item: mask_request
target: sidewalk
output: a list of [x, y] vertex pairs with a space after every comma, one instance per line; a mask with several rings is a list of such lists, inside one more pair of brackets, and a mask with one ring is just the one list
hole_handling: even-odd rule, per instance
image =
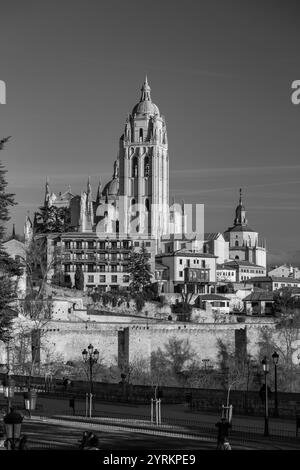
[[[221, 418], [219, 413], [192, 411], [183, 404], [176, 405], [164, 404], [162, 399], [162, 405], [161, 410], [163, 423], [174, 426], [187, 427], [196, 431], [202, 429], [215, 430], [215, 423]], [[99, 418], [110, 418], [112, 421], [116, 419], [120, 420], [124, 423], [128, 420], [140, 421], [150, 423], [150, 405], [131, 405], [119, 403], [100, 402], [96, 402], [94, 406], [93, 415]], [[32, 414], [44, 415], [49, 417], [54, 415], [67, 416], [71, 416], [71, 410], [69, 407], [69, 399], [57, 398], [48, 398], [42, 394], [38, 396], [38, 404], [42, 405], [42, 410], [38, 410]], [[233, 409], [232, 431], [263, 436], [264, 430], [264, 417], [259, 417], [235, 415]], [[271, 436], [296, 439], [296, 421], [270, 417], [269, 420], [269, 431]], [[75, 411], [77, 415], [85, 416], [85, 401], [81, 400], [75, 400]], [[15, 402], [20, 401], [15, 397]], [[300, 442], [300, 431], [299, 433], [299, 444]]]

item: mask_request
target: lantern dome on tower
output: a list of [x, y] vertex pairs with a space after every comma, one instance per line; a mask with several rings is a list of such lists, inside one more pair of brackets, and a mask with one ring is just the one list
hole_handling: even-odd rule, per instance
[[150, 93], [151, 89], [148, 83], [147, 77], [146, 75], [145, 80], [145, 81], [141, 89], [141, 93], [142, 91], [140, 102], [136, 105], [135, 106], [132, 111], [132, 115], [152, 115], [150, 116], [158, 115], [160, 114], [159, 109], [156, 105], [152, 102]]

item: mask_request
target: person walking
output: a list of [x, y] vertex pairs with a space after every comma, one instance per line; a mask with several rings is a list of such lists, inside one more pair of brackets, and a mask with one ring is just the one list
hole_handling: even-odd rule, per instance
[[221, 421], [218, 422], [214, 425], [218, 428], [217, 445], [217, 450], [231, 450], [231, 448], [228, 439], [229, 432], [229, 428], [231, 428], [231, 424], [225, 419], [227, 418], [221, 418]]

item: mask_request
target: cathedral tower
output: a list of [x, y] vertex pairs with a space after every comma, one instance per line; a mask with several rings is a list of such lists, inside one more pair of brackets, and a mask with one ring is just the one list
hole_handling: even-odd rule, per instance
[[141, 97], [139, 102], [133, 109], [126, 119], [125, 132], [120, 138], [119, 161], [119, 189], [120, 231], [137, 235], [147, 234], [159, 240], [162, 234], [167, 232], [168, 228], [169, 188], [169, 163], [166, 124], [164, 116], [160, 114], [158, 107], [151, 100], [151, 90], [146, 77], [141, 90]]

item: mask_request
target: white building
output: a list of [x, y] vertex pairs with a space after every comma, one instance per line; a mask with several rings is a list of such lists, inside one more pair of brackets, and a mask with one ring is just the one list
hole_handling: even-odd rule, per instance
[[300, 269], [291, 265], [290, 265], [282, 264], [284, 265], [274, 267], [274, 268], [269, 271], [268, 274], [269, 276], [280, 277], [296, 279], [300, 279]]
[[262, 266], [266, 268], [266, 242], [260, 241], [258, 232], [249, 227], [246, 217], [246, 211], [242, 201], [242, 193], [240, 188], [240, 196], [239, 203], [236, 209], [236, 215], [233, 226], [228, 228], [224, 233], [225, 240], [229, 242], [229, 255], [230, 259], [250, 262], [259, 266]]

